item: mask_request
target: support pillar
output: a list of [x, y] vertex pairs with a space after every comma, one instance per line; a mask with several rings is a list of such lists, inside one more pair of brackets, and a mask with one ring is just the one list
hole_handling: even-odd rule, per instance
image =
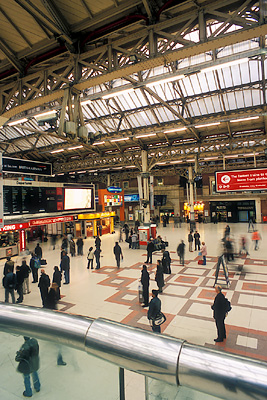
[[190, 229], [195, 229], [195, 221], [194, 202], [194, 188], [193, 171], [193, 167], [191, 166], [190, 165], [188, 169], [189, 179], [189, 192], [190, 210]]
[[149, 191], [149, 179], [148, 162], [147, 151], [142, 149], [141, 153], [142, 167], [143, 187], [144, 198], [143, 202], [144, 222], [145, 224], [150, 222], [150, 210]]

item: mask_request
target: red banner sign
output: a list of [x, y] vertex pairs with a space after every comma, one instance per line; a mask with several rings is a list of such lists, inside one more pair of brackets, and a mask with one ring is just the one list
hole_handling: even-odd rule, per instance
[[29, 221], [29, 226], [36, 226], [40, 225], [57, 223], [57, 222], [61, 223], [66, 222], [73, 221], [73, 216], [59, 216], [61, 217], [47, 218], [32, 220]]
[[267, 168], [263, 168], [261, 169], [235, 170], [233, 171], [221, 171], [215, 173], [216, 185], [216, 192], [243, 191], [267, 190]]
[[21, 229], [25, 229], [29, 227], [29, 223], [27, 221], [26, 223], [14, 224], [5, 225], [3, 228], [0, 228], [0, 232], [9, 231], [17, 230]]

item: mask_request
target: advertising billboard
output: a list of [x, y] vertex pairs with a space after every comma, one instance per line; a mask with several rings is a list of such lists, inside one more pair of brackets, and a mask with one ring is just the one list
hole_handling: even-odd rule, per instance
[[92, 210], [94, 209], [94, 205], [93, 188], [65, 188], [65, 193], [64, 210], [86, 209]]
[[216, 191], [220, 193], [222, 192], [239, 191], [248, 191], [267, 190], [267, 168], [254, 168], [254, 169], [222, 171], [215, 172]]

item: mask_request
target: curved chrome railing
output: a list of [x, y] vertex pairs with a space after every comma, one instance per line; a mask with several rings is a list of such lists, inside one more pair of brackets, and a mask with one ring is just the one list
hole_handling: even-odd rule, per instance
[[63, 344], [89, 353], [129, 370], [175, 385], [186, 386], [223, 399], [232, 400], [267, 399], [267, 364], [262, 362], [199, 346], [193, 345], [177, 339], [157, 334], [100, 318], [95, 320], [89, 318], [65, 314], [60, 312], [45, 310], [31, 307], [0, 304], [0, 330], [5, 332], [31, 336], [41, 339]]

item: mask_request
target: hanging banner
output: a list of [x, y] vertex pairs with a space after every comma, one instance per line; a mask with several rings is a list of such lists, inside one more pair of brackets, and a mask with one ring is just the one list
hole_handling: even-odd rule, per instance
[[3, 203], [3, 181], [2, 164], [2, 153], [0, 153], [0, 228], [3, 228], [4, 226], [4, 221], [3, 208], [4, 210]]
[[256, 169], [236, 170], [215, 172], [216, 188], [217, 192], [242, 191], [246, 191], [267, 190], [267, 168], [254, 168]]

